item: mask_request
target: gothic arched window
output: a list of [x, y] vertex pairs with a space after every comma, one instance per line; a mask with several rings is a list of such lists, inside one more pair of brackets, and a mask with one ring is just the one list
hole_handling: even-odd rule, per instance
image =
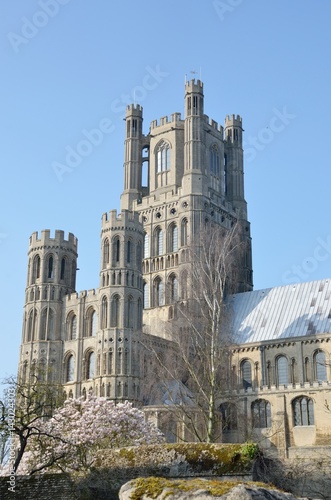
[[309, 397], [302, 396], [293, 400], [292, 404], [293, 414], [293, 420], [294, 426], [301, 426], [314, 425], [314, 412], [313, 401]]
[[77, 319], [76, 315], [74, 315], [71, 320], [71, 326], [70, 324], [71, 330], [71, 340], [76, 339], [77, 331]]
[[95, 310], [93, 308], [89, 308], [86, 315], [86, 336], [90, 337], [91, 336], [96, 336], [97, 328], [97, 314]]
[[210, 150], [210, 170], [213, 176], [219, 177], [220, 173], [220, 162], [218, 149], [216, 145], [213, 145]]
[[241, 372], [243, 385], [244, 389], [246, 389], [252, 387], [252, 372], [251, 365], [250, 361], [246, 360], [242, 362], [241, 367]]
[[156, 307], [164, 305], [164, 290], [163, 283], [160, 277], [156, 277], [154, 281], [154, 306]]
[[67, 340], [72, 340], [76, 339], [77, 331], [77, 316], [74, 314], [72, 313], [68, 315], [67, 322]]
[[161, 228], [159, 227], [157, 227], [154, 232], [154, 239], [155, 255], [158, 256], [163, 254], [163, 232]]
[[106, 296], [105, 295], [102, 299], [101, 308], [101, 329], [103, 329], [107, 328], [108, 324], [108, 301]]
[[252, 411], [252, 416], [253, 428], [267, 428], [271, 427], [271, 404], [267, 401], [262, 399], [258, 399], [252, 403], [251, 409]]
[[176, 252], [178, 249], [178, 228], [176, 224], [171, 224], [168, 231], [169, 245], [168, 243], [169, 251], [170, 252]]
[[32, 277], [32, 283], [35, 283], [38, 278], [40, 278], [40, 262], [41, 264], [40, 256], [38, 255], [36, 255], [33, 260]]
[[188, 223], [188, 221], [185, 217], [181, 222], [181, 246], [186, 246], [187, 244]]
[[93, 351], [89, 353], [87, 357], [87, 363], [86, 368], [87, 366], [86, 375], [86, 379], [92, 379], [95, 375], [95, 354]]
[[321, 350], [319, 350], [314, 353], [313, 361], [314, 371], [314, 377], [317, 382], [327, 381], [326, 359], [325, 352]]
[[114, 327], [119, 327], [120, 325], [120, 298], [117, 294], [112, 298], [111, 307], [111, 326]]
[[120, 261], [120, 240], [118, 236], [114, 238], [112, 245], [112, 261], [114, 266], [118, 264]]
[[37, 340], [36, 336], [37, 328], [37, 311], [34, 309], [32, 309], [29, 314], [28, 318], [27, 331], [27, 342]]
[[48, 279], [52, 279], [54, 276], [54, 259], [52, 255], [50, 255], [47, 262], [47, 277]]
[[103, 246], [103, 268], [105, 268], [109, 262], [109, 241], [107, 237], [104, 241]]
[[71, 382], [75, 379], [74, 378], [75, 361], [73, 355], [71, 355], [67, 358], [66, 367], [66, 382]]
[[288, 383], [288, 362], [287, 358], [283, 355], [282, 355], [277, 358], [276, 362], [277, 378], [277, 385], [287, 385]]
[[65, 280], [66, 272], [66, 258], [62, 258], [61, 262], [60, 277], [61, 280]]
[[157, 172], [159, 173], [170, 169], [170, 146], [167, 142], [163, 141], [159, 144], [156, 153]]

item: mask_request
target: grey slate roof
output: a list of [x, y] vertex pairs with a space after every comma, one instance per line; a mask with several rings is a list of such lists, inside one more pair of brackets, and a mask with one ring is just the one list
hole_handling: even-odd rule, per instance
[[233, 330], [236, 342], [247, 343], [325, 333], [331, 333], [331, 279], [294, 284], [249, 292], [233, 295], [229, 300], [233, 314]]

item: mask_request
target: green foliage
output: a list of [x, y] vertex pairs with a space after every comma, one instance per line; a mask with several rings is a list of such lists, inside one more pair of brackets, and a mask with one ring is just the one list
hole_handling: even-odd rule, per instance
[[245, 458], [250, 459], [248, 460], [253, 460], [258, 456], [259, 452], [259, 448], [257, 444], [252, 442], [247, 442], [242, 445], [241, 446], [241, 455]]

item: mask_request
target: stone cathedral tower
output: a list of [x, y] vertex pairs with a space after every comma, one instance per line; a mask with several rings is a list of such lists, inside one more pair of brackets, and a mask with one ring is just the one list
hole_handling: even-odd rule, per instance
[[[147, 135], [142, 134], [142, 108], [138, 106], [128, 106], [126, 116], [126, 127], [124, 173], [124, 189], [121, 199], [121, 209], [133, 210], [139, 213], [144, 226], [144, 258], [143, 263], [144, 285], [144, 332], [166, 337], [166, 322], [175, 315], [176, 302], [186, 298], [183, 283], [186, 279], [185, 271], [188, 247], [198, 236], [205, 223], [211, 220], [225, 228], [230, 228], [236, 220], [242, 225], [245, 242], [246, 253], [238, 264], [241, 273], [236, 292], [252, 291], [252, 269], [250, 225], [247, 219], [247, 209], [244, 192], [242, 121], [239, 115], [226, 116], [224, 128], [204, 114], [203, 82], [193, 80], [185, 84], [185, 118], [179, 113], [153, 121]], [[142, 185], [142, 180], [147, 178], [147, 185]]]
[[225, 118], [225, 128], [204, 114], [203, 83], [193, 80], [185, 84], [184, 119], [179, 112], [152, 122], [148, 134], [143, 134], [143, 111], [140, 105], [128, 105], [126, 115], [124, 165], [124, 188], [121, 198], [121, 214], [112, 211], [103, 215], [101, 232], [100, 287], [96, 290], [75, 292], [75, 282], [77, 263], [77, 240], [71, 233], [66, 240], [62, 231], [56, 231], [53, 238], [48, 230], [33, 234], [30, 239], [29, 262], [19, 374], [22, 380], [27, 380], [31, 369], [45, 368], [45, 377], [63, 385], [67, 396], [79, 397], [89, 392], [117, 400], [129, 399], [137, 403], [141, 402], [140, 381], [145, 372], [141, 369], [142, 357], [139, 351], [139, 340], [142, 334], [168, 339], [166, 324], [176, 316], [177, 302], [187, 299], [184, 284], [187, 278], [188, 249], [206, 223], [210, 221], [229, 229], [237, 220], [241, 224], [246, 245], [246, 256], [237, 264], [241, 271], [236, 291], [240, 292], [252, 290], [252, 273], [249, 224], [244, 196], [242, 135], [241, 117], [232, 115]]
[[35, 231], [30, 238], [27, 284], [24, 311], [23, 332], [20, 361], [20, 372], [22, 379], [26, 380], [31, 370], [40, 365], [48, 378], [52, 377], [56, 380], [61, 370], [62, 360], [62, 337], [61, 332], [63, 303], [65, 295], [75, 292], [77, 251], [77, 240], [71, 232], [66, 241], [63, 231], [56, 231], [53, 239], [50, 235], [50, 230], [43, 230], [40, 239]]

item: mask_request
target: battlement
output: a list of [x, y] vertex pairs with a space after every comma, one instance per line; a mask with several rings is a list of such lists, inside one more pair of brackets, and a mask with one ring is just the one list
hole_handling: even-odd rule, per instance
[[172, 114], [171, 113], [170, 117], [166, 116], [160, 118], [160, 122], [159, 125], [157, 120], [153, 120], [150, 125], [151, 130], [156, 128], [164, 126], [164, 125], [177, 123], [181, 121], [182, 121], [181, 114], [182, 113], [176, 112]]
[[193, 79], [191, 80], [186, 82], [185, 87], [185, 93], [199, 93], [203, 94], [203, 84], [198, 78], [197, 80]]
[[139, 215], [137, 212], [126, 210], [124, 210], [118, 214], [116, 209], [107, 212], [102, 215], [102, 229], [107, 228], [107, 229], [111, 228], [116, 229], [123, 228], [133, 228], [133, 227], [137, 228], [142, 229], [139, 219]]
[[211, 127], [217, 130], [218, 128], [218, 124], [215, 120], [211, 119], [210, 118], [208, 122]]
[[126, 117], [131, 116], [143, 117], [142, 116], [143, 109], [141, 105], [137, 104], [131, 104], [126, 107]]
[[[66, 301], [72, 305], [74, 305], [78, 304], [80, 299], [84, 299], [90, 297], [95, 297], [97, 294], [95, 289], [91, 289], [87, 290], [83, 290], [79, 292], [75, 292], [67, 294], [66, 297]], [[77, 304], [73, 304], [74, 301]]]
[[232, 114], [233, 115], [227, 115], [225, 119], [225, 127], [235, 126], [240, 127], [242, 127], [242, 119], [240, 115], [236, 115]]
[[90, 290], [86, 290], [80, 291], [79, 296], [77, 293], [77, 297], [81, 298], [94, 297], [96, 294], [96, 290], [94, 289], [88, 289]]
[[29, 245], [31, 247], [35, 245], [42, 246], [46, 245], [47, 246], [52, 246], [56, 245], [73, 247], [71, 248], [75, 251], [77, 251], [78, 244], [78, 240], [72, 233], [68, 232], [68, 237], [69, 238], [65, 239], [65, 234], [63, 230], [55, 230], [55, 234], [53, 238], [51, 235], [51, 231], [49, 229], [41, 230], [40, 238], [37, 231], [30, 236]]
[[[204, 115], [204, 121], [206, 125], [212, 128], [219, 133], [220, 133], [221, 137], [223, 138], [224, 129], [222, 125], [221, 125], [216, 121], [208, 116], [209, 115]], [[209, 133], [209, 130], [208, 131]]]

